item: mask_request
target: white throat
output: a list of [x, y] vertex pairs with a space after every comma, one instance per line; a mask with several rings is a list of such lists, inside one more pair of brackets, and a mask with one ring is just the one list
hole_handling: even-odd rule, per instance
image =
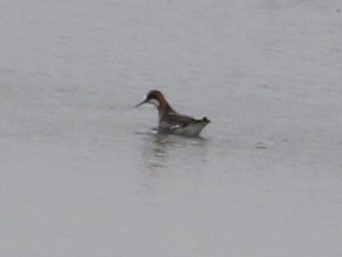
[[158, 109], [160, 105], [159, 103], [160, 102], [155, 99], [152, 99], [148, 101], [149, 103], [157, 107]]

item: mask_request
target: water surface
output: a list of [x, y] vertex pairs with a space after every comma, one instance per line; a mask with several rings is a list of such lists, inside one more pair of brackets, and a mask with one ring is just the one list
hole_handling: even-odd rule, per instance
[[[1, 256], [254, 256], [316, 256], [341, 257], [342, 181], [342, 147], [340, 110], [342, 101], [341, 72], [342, 19], [340, 1], [244, 1], [149, 1], [3, 1], [0, 5], [0, 98], [1, 114], [0, 137], [0, 205]], [[137, 109], [133, 108], [151, 88], [162, 90], [177, 111], [197, 117], [207, 116], [212, 122], [204, 129], [200, 139], [156, 134], [157, 113], [152, 106]]]

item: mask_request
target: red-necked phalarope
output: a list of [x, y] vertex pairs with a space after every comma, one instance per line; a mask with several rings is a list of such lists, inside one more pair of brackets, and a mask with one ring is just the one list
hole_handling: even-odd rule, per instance
[[151, 90], [147, 95], [146, 99], [140, 103], [135, 106], [138, 107], [143, 104], [147, 103], [151, 103], [157, 107], [159, 113], [158, 132], [161, 133], [167, 133], [183, 135], [188, 136], [198, 136], [201, 131], [210, 121], [205, 117], [201, 119], [195, 119], [191, 117], [179, 114], [173, 110], [160, 91], [156, 90]]

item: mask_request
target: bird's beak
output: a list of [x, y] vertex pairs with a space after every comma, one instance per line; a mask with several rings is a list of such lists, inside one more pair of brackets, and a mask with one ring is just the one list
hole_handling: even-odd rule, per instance
[[145, 100], [139, 103], [134, 107], [137, 108], [142, 105], [148, 102], [146, 98]]

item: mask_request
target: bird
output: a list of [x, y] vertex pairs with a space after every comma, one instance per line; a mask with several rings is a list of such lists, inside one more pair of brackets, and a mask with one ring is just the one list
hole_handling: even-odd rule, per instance
[[158, 90], [150, 90], [143, 101], [139, 103], [135, 106], [137, 108], [142, 105], [148, 103], [154, 105], [157, 109], [159, 114], [158, 125], [157, 129], [158, 133], [167, 134], [173, 134], [186, 136], [191, 137], [198, 137], [203, 128], [211, 121], [206, 117], [201, 118], [203, 119], [196, 119], [186, 115], [180, 114], [173, 109], [165, 98], [163, 94]]

